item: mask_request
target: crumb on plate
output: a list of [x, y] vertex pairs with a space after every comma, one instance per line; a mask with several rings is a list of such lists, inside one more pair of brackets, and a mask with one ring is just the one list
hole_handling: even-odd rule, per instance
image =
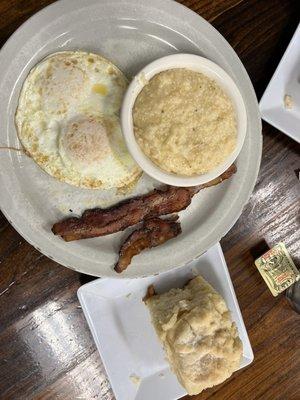
[[141, 380], [141, 378], [135, 374], [131, 374], [129, 377], [129, 378], [133, 384], [138, 385], [140, 384]]
[[294, 102], [292, 96], [291, 96], [287, 94], [285, 94], [284, 99], [284, 107], [287, 109], [292, 109], [294, 105]]

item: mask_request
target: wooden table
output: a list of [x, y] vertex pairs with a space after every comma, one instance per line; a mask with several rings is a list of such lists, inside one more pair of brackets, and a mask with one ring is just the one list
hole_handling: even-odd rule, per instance
[[[86, 399], [114, 399], [101, 362], [77, 299], [76, 292], [79, 286], [91, 279], [61, 266], [41, 254], [27, 243], [0, 214], [0, 399], [8, 400], [29, 399]], [[264, 240], [271, 247], [280, 241], [284, 241], [296, 263], [300, 267], [300, 229], [299, 202], [300, 184], [294, 171], [300, 168], [300, 147], [297, 143], [267, 124], [263, 124], [264, 145], [261, 169], [255, 189], [238, 222], [222, 241], [222, 245], [239, 302], [254, 351], [255, 359], [252, 365], [236, 374], [224, 384], [202, 393], [195, 399], [238, 400], [300, 400], [300, 316], [293, 311], [283, 295], [273, 298], [253, 264], [254, 257], [264, 250]], [[297, 25], [299, 13], [294, 0], [187, 0], [182, 2], [211, 22], [225, 37], [234, 48], [243, 62], [251, 78], [259, 99], [267, 85]], [[0, 39], [2, 45], [18, 26], [34, 13], [51, 2], [51, 0], [0, 0]]]

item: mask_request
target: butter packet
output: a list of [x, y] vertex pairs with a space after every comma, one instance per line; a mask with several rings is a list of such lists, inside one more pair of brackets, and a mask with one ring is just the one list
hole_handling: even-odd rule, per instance
[[279, 243], [255, 261], [255, 264], [270, 290], [273, 296], [278, 296], [277, 295], [285, 290], [295, 282], [300, 279], [300, 273], [296, 267], [289, 254], [284, 244], [285, 243]]

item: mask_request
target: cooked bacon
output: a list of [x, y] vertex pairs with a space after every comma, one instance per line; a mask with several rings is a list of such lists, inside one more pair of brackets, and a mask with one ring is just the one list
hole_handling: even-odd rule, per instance
[[167, 186], [153, 191], [148, 194], [133, 198], [106, 209], [102, 209], [98, 208], [85, 211], [80, 218], [72, 217], [59, 222], [53, 225], [52, 231], [55, 235], [59, 235], [66, 241], [70, 241], [101, 236], [108, 235], [123, 230], [144, 220], [178, 212], [189, 206], [194, 195], [202, 189], [219, 184], [224, 180], [229, 178], [237, 171], [234, 164], [226, 171], [215, 179], [207, 183], [198, 186], [185, 188], [186, 187], [177, 187]]
[[130, 234], [122, 245], [119, 252], [119, 259], [115, 266], [115, 271], [119, 273], [123, 272], [131, 262], [132, 258], [143, 251], [143, 250], [158, 246], [175, 237], [181, 233], [181, 227], [179, 222], [175, 222], [174, 218], [163, 220], [159, 218], [147, 220], [143, 223], [141, 228], [136, 230]]

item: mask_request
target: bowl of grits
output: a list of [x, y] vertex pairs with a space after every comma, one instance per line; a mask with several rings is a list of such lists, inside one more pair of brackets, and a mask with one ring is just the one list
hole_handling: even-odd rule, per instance
[[219, 66], [213, 62], [203, 57], [189, 54], [176, 54], [161, 58], [149, 64], [136, 75], [126, 91], [121, 108], [121, 123], [123, 135], [129, 151], [136, 162], [146, 173], [161, 182], [176, 186], [193, 186], [205, 183], [215, 178], [224, 172], [236, 159], [241, 151], [246, 134], [247, 126], [247, 117], [246, 110], [241, 93], [231, 77]]

